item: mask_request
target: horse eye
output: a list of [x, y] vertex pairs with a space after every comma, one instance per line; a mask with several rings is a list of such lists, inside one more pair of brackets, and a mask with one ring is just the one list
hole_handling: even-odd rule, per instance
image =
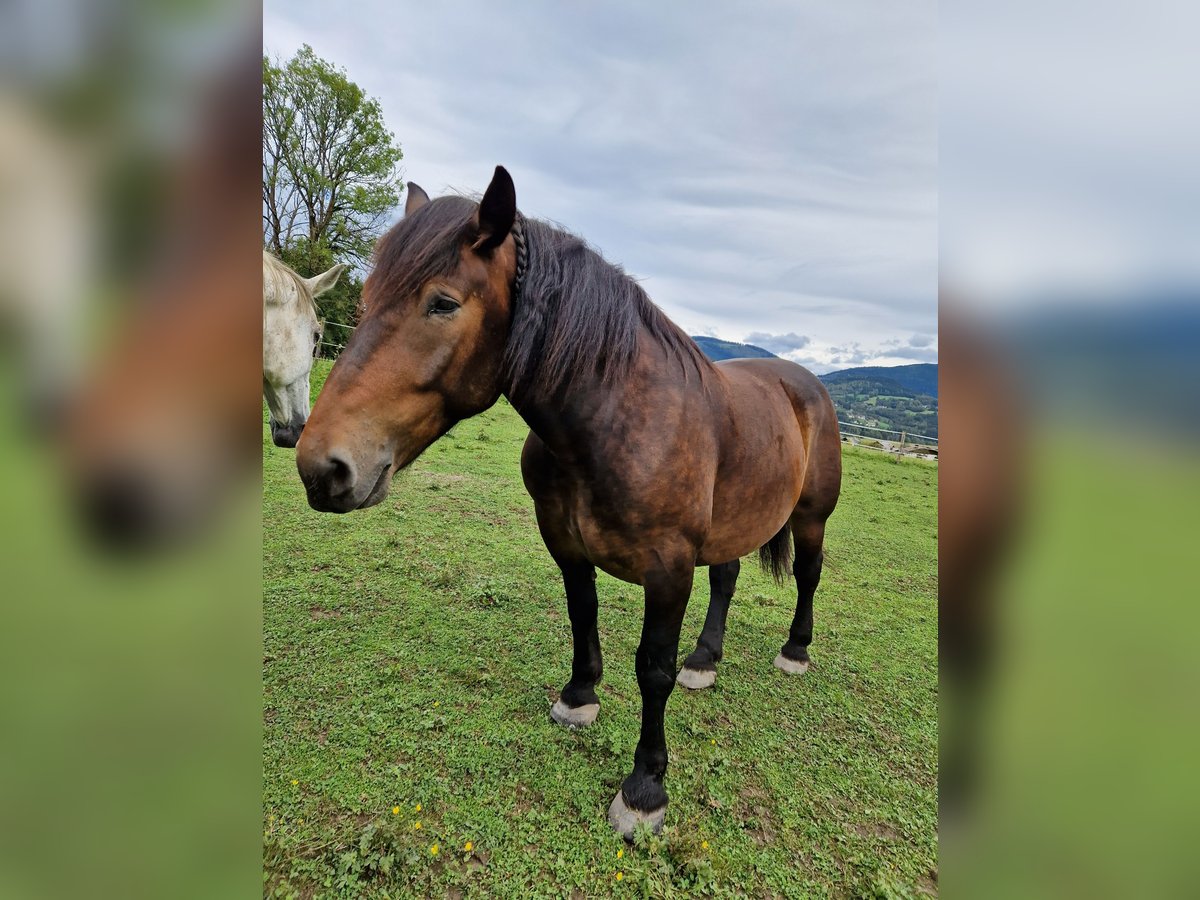
[[430, 314], [448, 314], [457, 310], [461, 306], [458, 302], [447, 296], [443, 295], [437, 295], [431, 304], [429, 310]]

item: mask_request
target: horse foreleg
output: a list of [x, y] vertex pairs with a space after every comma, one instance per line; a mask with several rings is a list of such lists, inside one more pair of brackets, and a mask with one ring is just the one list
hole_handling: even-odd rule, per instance
[[594, 689], [602, 676], [602, 659], [597, 627], [597, 598], [595, 586], [595, 568], [589, 563], [560, 564], [563, 577], [573, 638], [572, 675], [551, 710], [552, 719], [562, 725], [572, 728], [586, 727], [594, 722], [599, 713], [599, 699]]
[[641, 638], [636, 657], [636, 673], [642, 700], [642, 714], [640, 736], [636, 751], [633, 772], [626, 779], [610, 807], [608, 816], [610, 825], [630, 840], [637, 825], [647, 823], [656, 832], [662, 828], [668, 799], [663, 783], [668, 760], [664, 721], [665, 706], [675, 684], [678, 646], [681, 626], [692, 584], [694, 566], [689, 564], [671, 571], [657, 570], [645, 578], [645, 614]]

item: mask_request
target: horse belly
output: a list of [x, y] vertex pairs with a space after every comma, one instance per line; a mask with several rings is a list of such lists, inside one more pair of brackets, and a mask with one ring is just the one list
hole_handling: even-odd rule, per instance
[[793, 498], [790, 494], [782, 495], [776, 502], [753, 511], [753, 515], [739, 514], [722, 515], [718, 510], [714, 509], [713, 523], [701, 550], [697, 565], [712, 565], [739, 559], [756, 551], [770, 541], [788, 521], [799, 498], [798, 488]]
[[787, 523], [799, 501], [804, 482], [806, 455], [800, 429], [793, 418], [783, 432], [775, 435], [769, 446], [746, 448], [738, 454], [733, 463], [722, 468], [714, 489], [711, 521], [697, 564], [710, 565], [732, 561], [753, 552], [770, 541]]
[[596, 516], [592, 510], [581, 512], [575, 519], [575, 527], [587, 559], [607, 574], [626, 582], [641, 585], [645, 583], [645, 575], [665, 558], [678, 558], [679, 553], [689, 558], [695, 554], [695, 543], [684, 536], [684, 532], [695, 530], [682, 527], [682, 520], [664, 519], [655, 527], [645, 523], [609, 523]]

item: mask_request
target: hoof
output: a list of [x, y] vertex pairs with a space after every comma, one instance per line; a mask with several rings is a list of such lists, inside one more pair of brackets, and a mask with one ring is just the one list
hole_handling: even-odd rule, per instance
[[608, 821], [611, 827], [627, 840], [632, 841], [635, 828], [643, 823], [647, 823], [655, 834], [661, 832], [665, 818], [666, 804], [657, 810], [648, 812], [632, 809], [627, 806], [623, 798], [623, 793], [619, 790], [608, 811]]
[[551, 708], [551, 717], [556, 723], [571, 729], [577, 729], [586, 727], [594, 723], [599, 713], [599, 704], [589, 704], [578, 707], [569, 707], [558, 699]]
[[808, 671], [810, 664], [808, 660], [802, 661], [795, 660], [785, 657], [781, 652], [774, 660], [774, 666], [787, 674], [796, 675], [802, 674]]
[[677, 682], [689, 690], [697, 690], [709, 688], [715, 683], [716, 674], [715, 670], [698, 670], [685, 667], [677, 675]]

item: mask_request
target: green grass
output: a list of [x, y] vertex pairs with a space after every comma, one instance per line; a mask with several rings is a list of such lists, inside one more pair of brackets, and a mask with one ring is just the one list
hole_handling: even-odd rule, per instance
[[[937, 719], [936, 466], [846, 448], [843, 496], [827, 530], [825, 574], [816, 598], [812, 671], [797, 679], [771, 667], [794, 613], [794, 587], [776, 586], [754, 565], [744, 566], [729, 616], [725, 655], [713, 690], [674, 693], [667, 707], [670, 805], [665, 832], [629, 848], [606, 824], [606, 808], [632, 764], [640, 707], [633, 665], [643, 606], [639, 589], [601, 574], [598, 586], [605, 669], [599, 721], [585, 732], [568, 732], [550, 722], [548, 708], [570, 672], [570, 631], [559, 575], [541, 542], [517, 464], [527, 428], [503, 399], [492, 411], [458, 425], [394, 482], [389, 499], [374, 509], [342, 517], [309, 510], [289, 451], [272, 448], [264, 430], [264, 893], [284, 897], [894, 896], [936, 891]], [[707, 604], [707, 577], [698, 573], [681, 643], [681, 660], [695, 643]], [[319, 363], [314, 389], [329, 365]]]

